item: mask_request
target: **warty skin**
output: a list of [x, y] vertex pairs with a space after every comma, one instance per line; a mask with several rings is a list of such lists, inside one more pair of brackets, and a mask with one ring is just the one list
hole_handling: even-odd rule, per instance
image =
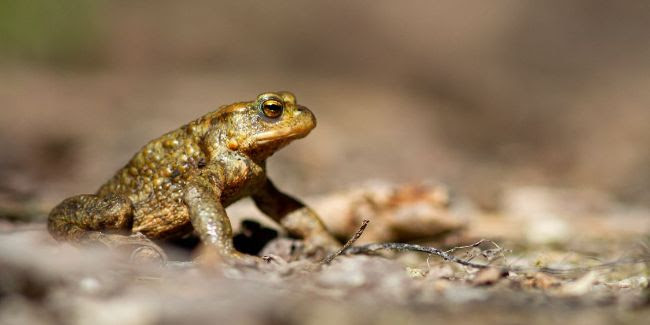
[[143, 242], [152, 239], [165, 239], [185, 236], [194, 232], [205, 246], [226, 258], [244, 258], [233, 248], [231, 224], [224, 208], [243, 197], [251, 197], [262, 212], [278, 222], [292, 235], [304, 239], [308, 247], [336, 248], [340, 245], [328, 232], [315, 212], [296, 199], [278, 190], [266, 175], [266, 159], [293, 140], [305, 137], [316, 125], [316, 119], [311, 111], [297, 103], [294, 95], [288, 92], [269, 92], [261, 94], [254, 100], [224, 106], [146, 144], [134, 157], [94, 194], [74, 196], [65, 200], [53, 209], [48, 218], [48, 229], [54, 238], [77, 243], [100, 241], [106, 244], [123, 240], [126, 235]]

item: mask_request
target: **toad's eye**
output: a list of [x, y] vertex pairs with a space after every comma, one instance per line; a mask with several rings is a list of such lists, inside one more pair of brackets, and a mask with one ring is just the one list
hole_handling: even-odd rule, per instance
[[262, 111], [266, 117], [274, 119], [277, 118], [282, 115], [284, 107], [282, 102], [278, 100], [274, 99], [267, 99], [261, 104]]

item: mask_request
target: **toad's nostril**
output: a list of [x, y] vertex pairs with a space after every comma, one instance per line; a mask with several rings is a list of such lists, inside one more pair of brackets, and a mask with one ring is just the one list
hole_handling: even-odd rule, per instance
[[296, 111], [300, 113], [308, 112], [308, 109], [306, 107], [298, 105], [297, 108], [297, 110]]

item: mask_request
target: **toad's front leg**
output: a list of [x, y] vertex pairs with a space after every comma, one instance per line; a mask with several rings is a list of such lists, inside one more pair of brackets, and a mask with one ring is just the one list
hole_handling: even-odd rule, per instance
[[304, 239], [307, 244], [308, 251], [314, 252], [323, 249], [327, 252], [331, 252], [341, 247], [339, 242], [329, 233], [319, 217], [313, 210], [294, 198], [278, 190], [270, 180], [267, 180], [264, 186], [256, 193], [252, 197], [258, 208], [267, 215], [278, 222], [292, 235]]
[[190, 218], [192, 225], [205, 247], [204, 258], [210, 260], [211, 255], [216, 254], [230, 262], [242, 262], [246, 264], [258, 263], [261, 259], [253, 256], [242, 254], [234, 249], [232, 241], [232, 230], [230, 221], [223, 206], [220, 201], [221, 192], [218, 188], [205, 179], [200, 177], [196, 177], [191, 180], [186, 188], [184, 200], [189, 209]]

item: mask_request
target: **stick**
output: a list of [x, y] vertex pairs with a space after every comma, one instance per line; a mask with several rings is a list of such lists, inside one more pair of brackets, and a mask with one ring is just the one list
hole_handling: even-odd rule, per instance
[[373, 252], [380, 250], [414, 251], [437, 255], [445, 260], [454, 262], [466, 266], [480, 269], [491, 268], [492, 266], [470, 262], [449, 254], [436, 248], [414, 244], [400, 243], [374, 243], [361, 246], [350, 247], [344, 252], [351, 254], [361, 254]]
[[447, 261], [450, 261], [465, 266], [480, 269], [496, 268], [504, 272], [538, 272], [556, 275], [567, 275], [579, 273], [585, 273], [594, 270], [612, 269], [619, 265], [645, 263], [650, 262], [650, 256], [647, 255], [636, 258], [623, 258], [613, 261], [589, 267], [580, 267], [564, 269], [559, 269], [546, 267], [538, 268], [504, 267], [498, 267], [490, 265], [476, 263], [462, 259], [450, 254], [456, 250], [460, 249], [477, 247], [482, 243], [488, 241], [500, 249], [496, 243], [483, 239], [471, 245], [456, 247], [446, 251], [441, 250], [433, 247], [404, 243], [373, 243], [360, 246], [351, 247], [359, 238], [363, 233], [370, 220], [363, 220], [362, 224], [355, 234], [346, 243], [341, 249], [325, 258], [321, 263], [326, 265], [340, 255], [345, 254], [363, 254], [375, 252], [381, 250], [412, 251], [425, 253], [438, 256]]
[[[650, 256], [644, 256], [636, 258], [624, 258], [589, 267], [580, 267], [564, 269], [559, 269], [546, 267], [538, 268], [502, 267], [498, 267], [490, 265], [476, 263], [461, 259], [437, 248], [414, 244], [400, 243], [374, 243], [365, 245], [348, 248], [344, 253], [353, 254], [360, 254], [369, 253], [381, 250], [413, 251], [426, 253], [438, 256], [447, 261], [474, 268], [481, 269], [494, 268], [499, 269], [505, 272], [538, 272], [555, 275], [566, 275], [584, 273], [595, 270], [599, 270], [612, 269], [620, 265], [644, 263], [650, 262]], [[471, 245], [468, 247], [475, 247], [475, 245]]]
[[365, 219], [364, 219], [360, 227], [357, 231], [353, 236], [353, 237], [348, 240], [341, 249], [325, 258], [321, 263], [326, 265], [331, 263], [331, 261], [348, 249], [353, 245], [363, 233], [369, 222], [369, 220]]

